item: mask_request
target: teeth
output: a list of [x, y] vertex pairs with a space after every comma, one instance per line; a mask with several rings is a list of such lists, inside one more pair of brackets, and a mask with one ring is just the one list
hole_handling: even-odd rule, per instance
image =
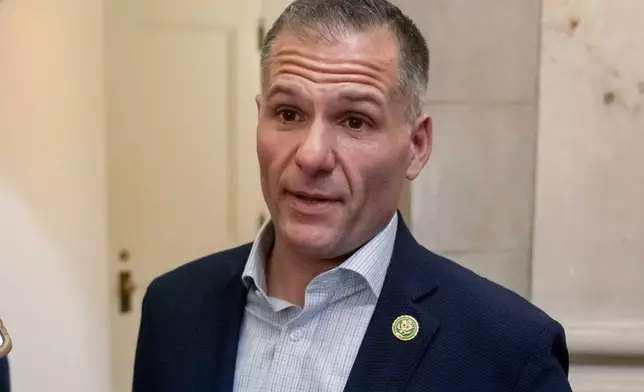
[[297, 198], [304, 201], [311, 203], [316, 203], [320, 201], [320, 200], [306, 196], [300, 195], [296, 195]]

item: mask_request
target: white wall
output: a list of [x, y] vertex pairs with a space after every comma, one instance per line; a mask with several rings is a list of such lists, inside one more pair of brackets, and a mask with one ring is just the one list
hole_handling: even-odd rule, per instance
[[21, 392], [64, 391], [68, 392], [107, 391], [109, 387], [106, 233], [102, 76], [102, 2], [98, 0], [61, 0], [57, 1], [5, 0], [0, 3], [0, 314], [14, 340], [14, 350], [10, 356], [14, 390]]

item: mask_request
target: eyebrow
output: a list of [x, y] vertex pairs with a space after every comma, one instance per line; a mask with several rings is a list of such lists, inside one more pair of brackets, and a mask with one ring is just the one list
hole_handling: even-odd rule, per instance
[[383, 102], [372, 94], [366, 92], [350, 91], [344, 91], [339, 94], [338, 101], [348, 101], [352, 103], [361, 102], [367, 102], [379, 107], [383, 106]]
[[[379, 108], [385, 105], [384, 103], [374, 95], [368, 92], [356, 91], [344, 91], [340, 90], [337, 100], [341, 102], [347, 102], [354, 103], [367, 102]], [[278, 84], [270, 88], [266, 99], [269, 100], [278, 95], [282, 94], [293, 98], [297, 98], [303, 96], [301, 89], [296, 87]]]
[[297, 97], [301, 95], [300, 91], [297, 90], [300, 90], [289, 86], [281, 85], [276, 85], [270, 88], [266, 99], [269, 100], [275, 96], [276, 95], [282, 94], [286, 95], [290, 97]]

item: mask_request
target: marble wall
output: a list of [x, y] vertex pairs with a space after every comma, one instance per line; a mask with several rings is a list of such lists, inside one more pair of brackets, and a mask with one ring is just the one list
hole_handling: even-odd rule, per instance
[[536, 197], [532, 292], [532, 300], [562, 322], [566, 328], [571, 351], [580, 365], [574, 368], [571, 377], [581, 391], [644, 391], [644, 153], [644, 2], [640, 0], [543, 0]]
[[415, 18], [429, 40], [433, 55], [428, 110], [435, 120], [435, 149], [428, 168], [412, 186], [412, 224], [415, 234], [427, 247], [445, 255], [527, 297], [563, 323], [567, 331], [572, 357], [571, 380], [575, 391], [644, 391], [644, 153], [644, 0], [545, 0], [541, 1], [399, 0], [398, 4]]
[[529, 295], [537, 116], [537, 88], [540, 3], [536, 1], [492, 0], [482, 2], [467, 0], [397, 0], [397, 4], [414, 19], [428, 40], [431, 52], [430, 86], [427, 109], [434, 121], [434, 150], [428, 166], [412, 185], [412, 225], [414, 233], [425, 246], [438, 253], [447, 256], [525, 296]]

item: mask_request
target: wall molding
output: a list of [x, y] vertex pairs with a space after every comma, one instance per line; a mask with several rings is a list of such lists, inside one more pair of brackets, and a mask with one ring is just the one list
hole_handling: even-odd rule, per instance
[[571, 369], [569, 378], [574, 391], [577, 392], [640, 392], [644, 391], [644, 372], [640, 369], [634, 369], [606, 366], [601, 367], [587, 366], [582, 366], [576, 367], [573, 365]]
[[625, 356], [644, 357], [644, 320], [640, 321], [617, 321], [596, 323], [590, 322], [563, 322], [566, 334], [569, 351], [573, 355]]
[[587, 381], [579, 383], [573, 383], [574, 391], [577, 392], [642, 392], [644, 389], [644, 381], [637, 383], [626, 383], [617, 379], [613, 382], [601, 381]]

